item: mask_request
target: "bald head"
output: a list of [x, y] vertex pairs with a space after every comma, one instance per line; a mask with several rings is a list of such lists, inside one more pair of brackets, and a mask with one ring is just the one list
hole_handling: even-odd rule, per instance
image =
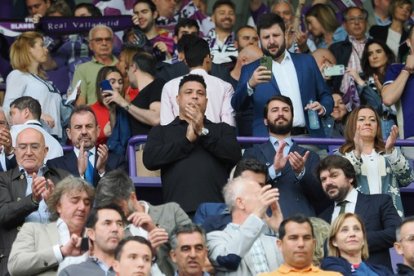
[[34, 128], [30, 127], [28, 127], [19, 132], [16, 138], [16, 144], [18, 144], [20, 140], [24, 140], [24, 136], [32, 136], [33, 138], [29, 140], [31, 140], [37, 142], [37, 143], [45, 145], [45, 140], [43, 134], [38, 130]]
[[240, 51], [239, 56], [242, 62], [242, 65], [248, 64], [258, 59], [263, 56], [263, 52], [262, 51], [258, 46], [254, 45], [250, 45], [248, 46], [247, 46]]
[[321, 48], [319, 48], [313, 52], [312, 51], [312, 55], [316, 61], [317, 65], [322, 73], [322, 69], [327, 66], [331, 66], [336, 64], [336, 60], [334, 56], [330, 50]]
[[31, 174], [35, 171], [37, 173], [39, 169], [43, 166], [44, 162], [48, 149], [45, 145], [45, 140], [43, 134], [39, 130], [29, 127], [18, 133], [16, 140], [16, 144], [15, 153], [17, 163], [28, 173]]

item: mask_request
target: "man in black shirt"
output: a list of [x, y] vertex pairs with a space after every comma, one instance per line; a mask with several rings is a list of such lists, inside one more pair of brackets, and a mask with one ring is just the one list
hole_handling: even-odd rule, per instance
[[206, 90], [206, 85], [202, 76], [189, 74], [181, 79], [178, 90], [177, 101], [179, 108], [179, 116], [168, 125], [154, 127], [149, 133], [143, 156], [144, 165], [151, 170], [161, 169], [161, 175], [164, 199], [166, 202], [175, 201], [189, 214], [193, 214], [200, 203], [205, 202], [223, 202], [221, 191], [223, 186], [226, 182], [230, 170], [241, 157], [240, 147], [237, 142], [234, 128], [225, 123], [213, 123], [206, 119], [204, 115], [207, 103]]

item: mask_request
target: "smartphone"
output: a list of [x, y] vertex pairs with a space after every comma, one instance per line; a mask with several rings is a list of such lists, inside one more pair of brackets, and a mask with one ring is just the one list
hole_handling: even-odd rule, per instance
[[260, 65], [262, 66], [264, 66], [268, 69], [266, 70], [272, 71], [272, 58], [269, 56], [264, 55], [260, 60]]
[[335, 76], [339, 76], [344, 75], [345, 71], [345, 66], [343, 65], [333, 65], [335, 66], [326, 67], [323, 72], [324, 76], [328, 77]]
[[76, 95], [79, 88], [81, 84], [82, 80], [79, 80], [76, 85], [74, 89], [72, 91], [72, 95], [74, 93]]
[[109, 93], [110, 93], [114, 90], [113, 89], [111, 85], [109, 80], [104, 80], [100, 82], [100, 87], [102, 90], [102, 92]]
[[81, 241], [81, 245], [80, 246], [81, 252], [85, 252], [89, 250], [89, 241], [88, 237], [83, 237]]

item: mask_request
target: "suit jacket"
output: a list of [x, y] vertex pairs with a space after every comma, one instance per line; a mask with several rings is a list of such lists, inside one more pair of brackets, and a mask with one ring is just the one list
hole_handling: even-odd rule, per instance
[[2, 170], [1, 172], [10, 170], [15, 168], [16, 166], [17, 168], [17, 164], [16, 160], [15, 155], [10, 159], [8, 159], [5, 155], [4, 151], [0, 154], [0, 158], [4, 158], [5, 163], [5, 167], [2, 166]]
[[47, 224], [31, 223], [25, 223], [22, 227], [17, 236], [12, 248], [8, 264], [9, 272], [14, 276], [45, 275], [56, 276], [57, 270], [59, 264], [54, 254], [53, 246], [59, 244], [59, 236], [56, 222]]
[[[7, 262], [13, 242], [15, 239], [19, 230], [25, 221], [26, 216], [37, 210], [38, 206], [33, 203], [31, 199], [31, 195], [27, 196], [25, 195], [27, 186], [27, 182], [23, 173], [21, 173], [18, 167], [6, 172], [0, 173], [0, 275], [7, 275]], [[49, 168], [44, 173], [45, 177], [52, 180], [56, 184], [69, 174], [65, 171]]]
[[[77, 162], [77, 157], [74, 151], [70, 151], [63, 156], [47, 161], [47, 166], [53, 168], [57, 168], [62, 169], [68, 172], [74, 176], [78, 177], [80, 176], [78, 171]], [[106, 172], [116, 169], [120, 168], [126, 170], [126, 162], [124, 157], [114, 153], [110, 152], [109, 153], [105, 169]], [[100, 179], [98, 171], [95, 168], [94, 173], [94, 179], [93, 186], [96, 187]], [[96, 167], [96, 163], [98, 158], [95, 158], [94, 168]]]
[[[396, 239], [395, 233], [396, 229], [401, 223], [401, 219], [398, 214], [389, 195], [383, 194], [366, 195], [359, 192], [358, 195], [355, 210], [355, 214], [359, 215], [363, 222], [364, 222], [367, 233], [367, 237], [369, 248], [369, 257], [368, 261], [374, 264], [384, 265], [392, 270], [389, 252], [389, 248], [392, 247]], [[333, 204], [320, 214], [320, 217], [329, 223], [331, 223], [332, 214], [334, 209], [334, 204]]]
[[[270, 180], [273, 186], [279, 189], [280, 195], [279, 202], [284, 217], [288, 217], [297, 213], [302, 213], [308, 216], [315, 216], [315, 211], [322, 211], [330, 204], [319, 182], [314, 174], [316, 167], [319, 163], [319, 156], [315, 153], [311, 151], [308, 159], [305, 165], [305, 173], [301, 180], [297, 180], [294, 172], [288, 161], [280, 176]], [[263, 144], [257, 144], [245, 151], [243, 158], [252, 158], [256, 159], [268, 167], [272, 166], [274, 161], [274, 157], [276, 153], [273, 145], [269, 141]], [[297, 151], [302, 157], [307, 150], [293, 143], [290, 152]]]
[[250, 250], [254, 242], [258, 239], [261, 241], [270, 271], [274, 270], [283, 263], [283, 258], [280, 251], [276, 245], [276, 237], [264, 232], [268, 229], [267, 225], [256, 216], [250, 215], [243, 223], [240, 227], [230, 224], [222, 231], [214, 231], [207, 234], [207, 242], [209, 254], [209, 258], [216, 269], [216, 275], [242, 275], [246, 276], [251, 275], [256, 275], [253, 261]]
[[[248, 108], [249, 104], [253, 103], [254, 114], [253, 125], [253, 136], [258, 136], [263, 137], [268, 136], [268, 132], [263, 120], [263, 107], [270, 98], [276, 95], [281, 95], [278, 85], [274, 76], [272, 75], [271, 81], [266, 83], [260, 84], [255, 87], [253, 95], [249, 96], [247, 92], [247, 83], [254, 71], [259, 65], [259, 60], [256, 61], [242, 67], [242, 70], [238, 85], [231, 102], [233, 107], [236, 112], [240, 112]], [[303, 108], [308, 104], [310, 100], [317, 101], [324, 106], [328, 115], [333, 111], [333, 101], [331, 93], [322, 76], [313, 57], [309, 55], [301, 54], [296, 54], [290, 53], [297, 75]], [[325, 137], [324, 130], [321, 128], [314, 130], [309, 129], [309, 122], [307, 112], [304, 112], [307, 127], [310, 134], [315, 137]]]
[[[163, 205], [154, 206], [149, 204], [149, 208], [148, 213], [153, 220], [154, 224], [158, 225], [163, 228], [167, 231], [170, 237], [174, 228], [178, 225], [183, 225], [191, 223], [191, 220], [181, 207], [175, 202], [170, 203], [162, 204]], [[173, 275], [176, 269], [176, 267], [169, 257], [169, 253], [172, 247], [168, 244], [162, 244], [157, 252], [157, 263], [160, 270], [168, 276]]]

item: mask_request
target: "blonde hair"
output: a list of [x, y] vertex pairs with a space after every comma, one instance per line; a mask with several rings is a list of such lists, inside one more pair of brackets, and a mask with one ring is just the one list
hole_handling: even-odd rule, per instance
[[[37, 39], [40, 39], [43, 43], [43, 37], [40, 33], [32, 31], [22, 33], [19, 37], [18, 35], [17, 39], [13, 43], [10, 48], [10, 59], [12, 68], [29, 74], [29, 68], [32, 63], [32, 58], [30, 54], [30, 48], [33, 48], [35, 44]], [[38, 74], [43, 78], [46, 78], [46, 74], [44, 70], [40, 66]]]
[[333, 245], [334, 239], [335, 241], [336, 236], [343, 224], [346, 219], [352, 217], [356, 219], [360, 223], [362, 232], [363, 232], [363, 243], [361, 251], [361, 256], [362, 260], [365, 260], [369, 258], [368, 245], [366, 231], [364, 224], [360, 217], [356, 214], [352, 213], [345, 213], [338, 216], [331, 225], [331, 229], [329, 234], [328, 249], [328, 255], [331, 256], [337, 257], [341, 257], [340, 250], [339, 248]]

